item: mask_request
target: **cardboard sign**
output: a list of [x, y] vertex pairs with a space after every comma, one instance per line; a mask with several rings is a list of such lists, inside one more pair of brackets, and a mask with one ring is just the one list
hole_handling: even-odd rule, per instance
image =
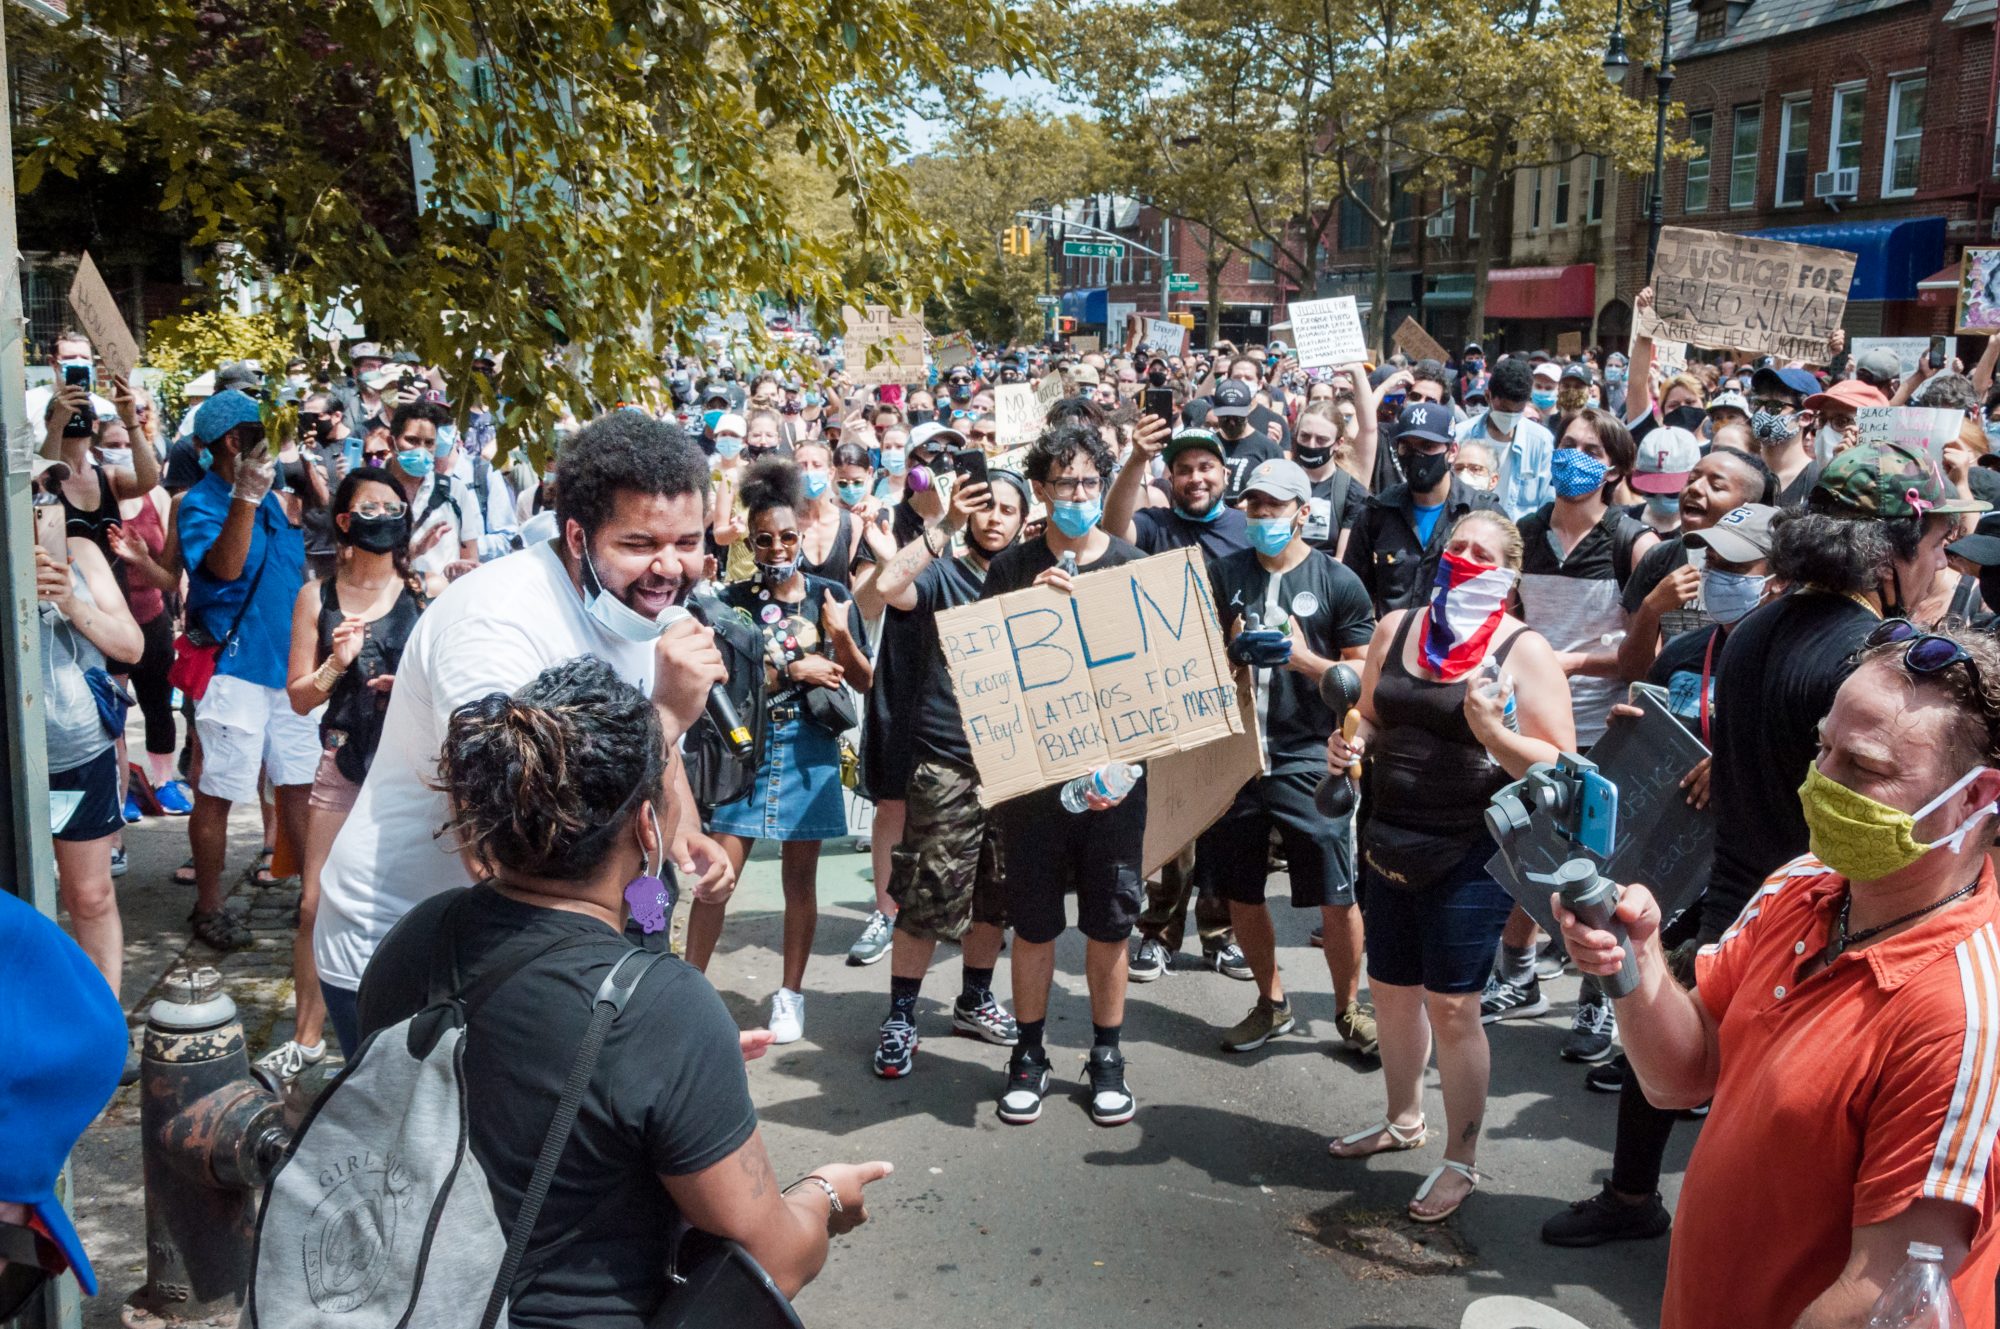
[[1037, 400], [1035, 389], [1026, 382], [999, 385], [994, 391], [994, 410], [998, 447], [1004, 449], [1015, 448], [1031, 440], [1040, 429], [1043, 411]]
[[844, 311], [843, 331], [846, 373], [855, 386], [877, 386], [923, 382], [927, 377], [923, 321], [920, 315], [893, 316], [885, 306], [870, 305], [864, 313], [848, 306]]
[[1051, 370], [1040, 380], [1035, 389], [1034, 398], [1036, 414], [1035, 428], [1039, 429], [1046, 420], [1048, 411], [1069, 394], [1066, 376], [1058, 371]]
[[1197, 749], [1152, 758], [1146, 763], [1147, 819], [1142, 855], [1142, 875], [1150, 877], [1222, 817], [1247, 781], [1265, 772], [1263, 739], [1255, 704], [1255, 694], [1245, 675], [1238, 674], [1238, 698], [1245, 729]]
[[103, 280], [90, 255], [86, 251], [79, 264], [68, 294], [69, 303], [81, 327], [111, 376], [128, 375], [140, 358], [139, 349], [112, 294]]
[[1774, 355], [1782, 359], [1825, 363], [1828, 337], [1841, 323], [1857, 257], [1844, 251], [1671, 226], [1663, 230], [1652, 278], [1654, 305], [1635, 316], [1634, 335], [1683, 341], [1693, 346]]
[[1956, 328], [1959, 332], [1988, 333], [2000, 331], [2000, 248], [1967, 248], [1962, 253], [1957, 302]]
[[1142, 351], [1169, 356], [1181, 355], [1188, 330], [1179, 324], [1166, 319], [1150, 318], [1146, 322], [1146, 329], [1142, 343]]
[[1392, 342], [1413, 360], [1432, 359], [1442, 364], [1450, 362], [1445, 346], [1438, 342], [1412, 317], [1407, 316], [1393, 334]]
[[1556, 353], [1561, 356], [1571, 357], [1581, 355], [1583, 348], [1582, 332], [1578, 331], [1558, 332], [1556, 347]]
[[1097, 352], [1101, 349], [1102, 340], [1099, 336], [1078, 334], [1073, 336], [1069, 339], [1073, 352], [1079, 355]]
[[[1640, 694], [1640, 717], [1612, 715], [1603, 737], [1590, 753], [1602, 774], [1618, 786], [1617, 843], [1613, 857], [1599, 869], [1617, 883], [1644, 883], [1652, 892], [1669, 920], [1691, 903], [1707, 881], [1713, 859], [1715, 826], [1713, 809], [1691, 808], [1679, 783], [1708, 750], [1651, 694]], [[1487, 863], [1495, 878], [1546, 931], [1555, 929], [1548, 886], [1523, 880], [1515, 869], [1546, 875], [1572, 857], [1594, 857], [1580, 846], [1562, 837], [1539, 811], [1527, 833], [1516, 838], [1511, 865], [1506, 853], [1498, 853]]]
[[975, 358], [976, 350], [969, 332], [959, 331], [947, 335], [936, 342], [932, 350], [932, 358], [939, 371], [945, 371], [970, 363]]
[[1963, 411], [1957, 409], [1910, 407], [1862, 407], [1855, 410], [1861, 444], [1900, 444], [1927, 457], [1935, 466], [1942, 467], [1944, 445], [1958, 438], [1965, 419]]
[[1114, 760], [1136, 761], [1201, 747], [1243, 729], [1241, 704], [1200, 553], [1182, 549], [1080, 576], [1073, 597], [1039, 585], [938, 614], [937, 629], [987, 807], [1062, 782]]
[[1295, 354], [1302, 368], [1337, 367], [1369, 361], [1372, 357], [1363, 331], [1356, 297], [1343, 296], [1320, 300], [1290, 303], [1289, 310]]
[[1655, 372], [1663, 378], [1675, 376], [1685, 371], [1687, 366], [1687, 342], [1669, 340], [1654, 342], [1654, 360]]
[[[1902, 376], [1910, 375], [1918, 369], [1920, 360], [1930, 349], [1930, 337], [1861, 337], [1851, 339], [1849, 349], [1855, 360], [1870, 350], [1886, 349], [1897, 355]], [[1946, 363], [1958, 355], [1957, 337], [1946, 337]]]

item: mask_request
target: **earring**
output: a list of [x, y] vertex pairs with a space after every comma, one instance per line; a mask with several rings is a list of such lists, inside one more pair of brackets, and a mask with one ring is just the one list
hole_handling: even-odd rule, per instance
[[[652, 935], [665, 929], [677, 899], [677, 890], [657, 876], [657, 869], [648, 861], [644, 873], [628, 884], [623, 894], [633, 919], [637, 922], [644, 934]], [[647, 809], [657, 842], [660, 836], [656, 812], [649, 803]], [[642, 861], [648, 857], [642, 843]], [[664, 855], [663, 843], [660, 851]]]

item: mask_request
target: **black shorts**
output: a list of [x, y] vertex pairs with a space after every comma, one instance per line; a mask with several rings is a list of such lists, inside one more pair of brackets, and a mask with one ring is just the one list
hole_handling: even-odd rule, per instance
[[54, 839], [73, 842], [89, 842], [109, 837], [124, 827], [122, 804], [119, 795], [119, 769], [116, 746], [84, 764], [66, 771], [49, 773], [50, 792], [81, 791], [84, 797], [62, 827], [54, 832]]
[[1020, 940], [1032, 943], [1054, 942], [1068, 925], [1064, 896], [1073, 892], [1078, 896], [1078, 929], [1090, 940], [1121, 943], [1130, 937], [1146, 900], [1141, 869], [1146, 816], [1146, 784], [1143, 778], [1121, 804], [1107, 811], [1071, 814], [1060, 805], [1058, 786], [1018, 797], [996, 807], [1006, 872], [1007, 915]]
[[1297, 908], [1353, 905], [1356, 870], [1351, 816], [1331, 823], [1317, 809], [1313, 798], [1323, 771], [1305, 770], [1253, 778], [1238, 794], [1233, 806], [1197, 841], [1195, 879], [1199, 890], [1236, 903], [1261, 904], [1265, 901], [1271, 831], [1276, 827], [1288, 862], [1292, 905]]

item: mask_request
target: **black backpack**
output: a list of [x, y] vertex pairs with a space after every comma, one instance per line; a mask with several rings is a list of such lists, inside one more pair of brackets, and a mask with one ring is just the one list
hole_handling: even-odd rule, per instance
[[742, 797], [752, 786], [766, 739], [766, 666], [763, 633], [743, 611], [715, 603], [710, 607], [710, 619], [729, 674], [725, 687], [740, 719], [753, 737], [749, 756], [739, 758], [712, 720], [705, 714], [686, 734], [681, 751], [692, 794], [703, 813]]

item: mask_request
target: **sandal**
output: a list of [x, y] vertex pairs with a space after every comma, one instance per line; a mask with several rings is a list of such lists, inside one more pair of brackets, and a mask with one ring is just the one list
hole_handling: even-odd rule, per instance
[[[1413, 1221], [1424, 1224], [1437, 1224], [1446, 1221], [1458, 1211], [1482, 1178], [1475, 1168], [1447, 1159], [1427, 1176], [1407, 1208], [1408, 1215]], [[1417, 1207], [1430, 1193], [1447, 1170], [1458, 1173], [1470, 1183], [1466, 1193], [1446, 1210], [1432, 1213], [1420, 1212]]]
[[234, 951], [244, 949], [252, 945], [255, 939], [251, 929], [240, 918], [224, 909], [212, 911], [196, 910], [189, 915], [189, 922], [195, 939], [219, 951]]
[[195, 886], [197, 882], [195, 859], [191, 856], [173, 871], [172, 878], [175, 884], [187, 886]]
[[275, 853], [274, 846], [264, 846], [260, 850], [254, 867], [249, 875], [252, 884], [263, 887], [280, 885], [281, 879], [272, 874], [271, 867]]
[[[1421, 1117], [1413, 1127], [1402, 1127], [1386, 1119], [1374, 1126], [1329, 1142], [1328, 1152], [1331, 1157], [1343, 1160], [1367, 1158], [1379, 1153], [1400, 1152], [1421, 1148], [1428, 1140], [1427, 1122]], [[1347, 1148], [1384, 1135], [1388, 1136], [1389, 1142], [1365, 1152], [1341, 1152]]]

